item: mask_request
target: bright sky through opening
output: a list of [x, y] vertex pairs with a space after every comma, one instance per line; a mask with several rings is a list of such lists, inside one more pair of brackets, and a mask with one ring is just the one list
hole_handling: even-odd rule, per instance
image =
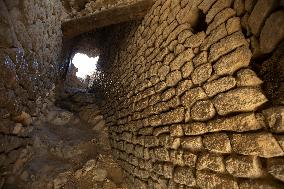
[[74, 67], [78, 68], [78, 73], [77, 71], [76, 76], [84, 79], [88, 75], [92, 75], [92, 73], [96, 71], [97, 63], [97, 62], [99, 58], [98, 56], [96, 57], [88, 57], [86, 54], [76, 53], [74, 57], [73, 58], [72, 63], [76, 66]]

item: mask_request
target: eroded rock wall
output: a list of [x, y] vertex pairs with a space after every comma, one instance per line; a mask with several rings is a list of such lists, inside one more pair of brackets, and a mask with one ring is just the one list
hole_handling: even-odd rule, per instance
[[[61, 4], [59, 0], [38, 1], [28, 0], [21, 1], [17, 0], [1, 0], [0, 3], [0, 99], [0, 174], [1, 175], [0, 188], [3, 183], [3, 177], [7, 177], [12, 174], [21, 174], [21, 169], [25, 162], [29, 157], [29, 153], [26, 148], [31, 142], [29, 137], [29, 133], [32, 129], [31, 122], [40, 114], [42, 109], [47, 106], [46, 98], [51, 95], [51, 89], [53, 89], [59, 68], [59, 59], [61, 51], [61, 41], [62, 37], [60, 17], [61, 11]], [[11, 177], [10, 182], [14, 182]]]
[[[143, 21], [112, 27], [103, 31], [107, 37], [104, 41], [105, 45], [100, 58], [101, 77], [95, 85], [95, 89], [105, 95], [104, 114], [109, 128], [113, 153], [131, 180], [139, 188], [283, 188], [284, 137], [283, 132], [283, 106], [272, 107], [261, 88], [262, 81], [250, 67], [252, 55], [250, 41], [242, 29], [240, 15], [237, 9], [236, 3], [253, 3], [251, 10], [256, 6], [255, 1], [208, 0], [189, 1], [157, 0]], [[206, 24], [205, 31], [199, 31], [199, 23], [203, 17]]]

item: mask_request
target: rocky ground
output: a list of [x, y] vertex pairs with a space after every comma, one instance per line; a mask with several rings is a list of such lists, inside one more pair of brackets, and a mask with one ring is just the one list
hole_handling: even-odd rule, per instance
[[[69, 109], [69, 110], [64, 109], [54, 106], [49, 107], [45, 115], [35, 122], [34, 121], [35, 128], [33, 132], [34, 143], [32, 150], [31, 158], [26, 165], [18, 184], [19, 188], [40, 189], [45, 189], [49, 188], [56, 189], [62, 188], [71, 189], [114, 189], [118, 188], [122, 189], [126, 189], [127, 185], [124, 182], [123, 172], [117, 163], [113, 160], [110, 147], [107, 128], [103, 117], [94, 103], [94, 98], [92, 94], [80, 92], [69, 91], [69, 93], [65, 93], [60, 101], [59, 105]], [[8, 188], [16, 188], [13, 186], [5, 186]]]

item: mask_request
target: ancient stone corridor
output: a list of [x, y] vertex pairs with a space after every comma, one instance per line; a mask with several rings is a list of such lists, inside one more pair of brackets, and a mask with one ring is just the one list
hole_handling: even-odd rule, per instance
[[[0, 0], [0, 189], [196, 189], [284, 189], [284, 0]], [[95, 72], [85, 78], [79, 78], [76, 74], [78, 70], [72, 62], [76, 52], [92, 57], [99, 57]]]

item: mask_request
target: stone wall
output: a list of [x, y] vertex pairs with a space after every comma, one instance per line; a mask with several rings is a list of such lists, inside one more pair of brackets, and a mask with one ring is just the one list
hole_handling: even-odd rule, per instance
[[[62, 37], [60, 17], [61, 11], [61, 4], [59, 0], [38, 1], [28, 0], [0, 0], [0, 145], [0, 189], [4, 181], [2, 177], [7, 177], [12, 174], [21, 174], [21, 168], [29, 157], [29, 153], [26, 148], [31, 142], [29, 134], [32, 129], [31, 122], [40, 114], [42, 109], [47, 106], [46, 98], [52, 94], [50, 92], [54, 85], [59, 68], [59, 59], [62, 45], [61, 42]], [[14, 182], [11, 177], [10, 182]]]
[[[260, 3], [264, 1], [235, 0], [197, 0], [193, 1], [187, 0], [176, 1], [170, 0], [157, 0], [142, 22], [134, 22], [101, 30], [105, 35], [100, 58], [100, 68], [103, 74], [94, 86], [95, 90], [103, 93], [105, 98], [104, 109], [104, 116], [109, 127], [113, 153], [129, 177], [129, 181], [141, 188], [283, 188], [284, 142], [283, 101], [273, 108], [260, 87], [263, 82], [251, 68], [252, 48], [252, 42], [249, 38], [258, 35], [253, 28], [256, 25], [249, 22], [252, 27], [247, 30], [242, 29], [241, 18], [244, 14], [248, 15], [261, 14]], [[283, 49], [276, 56], [275, 62], [283, 58]], [[239, 12], [239, 2], [247, 11]], [[262, 22], [268, 18], [271, 11], [261, 18]], [[254, 35], [248, 35], [242, 32], [251, 30]], [[277, 9], [282, 15], [283, 9], [277, 5]], [[201, 28], [202, 21], [205, 26], [204, 32]], [[279, 39], [283, 39], [283, 34], [279, 33]], [[274, 31], [278, 31], [277, 26], [273, 25]], [[278, 46], [274, 44], [273, 51]], [[251, 8], [247, 10], [250, 2]]]

